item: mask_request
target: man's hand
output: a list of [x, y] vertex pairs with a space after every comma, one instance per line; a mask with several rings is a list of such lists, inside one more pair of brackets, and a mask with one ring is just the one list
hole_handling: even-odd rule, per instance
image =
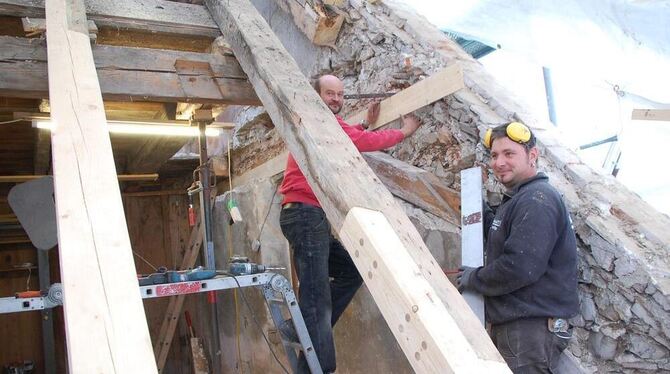
[[476, 268], [475, 267], [461, 266], [457, 274], [456, 279], [456, 284], [458, 291], [462, 293], [463, 291], [471, 288], [472, 286], [471, 282], [475, 272]]
[[422, 123], [420, 119], [415, 115], [410, 113], [406, 115], [401, 116], [403, 124], [400, 130], [404, 134], [405, 138], [410, 136], [420, 127]]
[[380, 112], [380, 102], [378, 101], [374, 101], [368, 105], [368, 108], [365, 122], [363, 125], [366, 129], [371, 125], [375, 123], [378, 120]]

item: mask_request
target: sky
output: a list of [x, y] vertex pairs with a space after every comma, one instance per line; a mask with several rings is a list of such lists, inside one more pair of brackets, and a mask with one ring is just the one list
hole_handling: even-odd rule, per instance
[[[670, 142], [670, 122], [631, 120], [632, 108], [649, 108], [650, 103], [626, 92], [642, 92], [657, 99], [670, 101], [670, 97], [662, 96], [668, 91], [661, 81], [649, 80], [642, 86], [643, 77], [629, 75], [629, 69], [654, 71], [646, 50], [625, 50], [625, 40], [609, 40], [599, 25], [581, 25], [581, 32], [593, 33], [575, 42], [575, 50], [570, 50], [571, 44], [566, 42], [562, 45], [552, 44], [563, 54], [549, 54], [536, 51], [527, 52], [535, 46], [532, 42], [513, 40], [515, 44], [486, 41], [490, 45], [502, 44], [500, 49], [480, 59], [485, 68], [505, 87], [519, 97], [524, 107], [531, 110], [538, 118], [548, 120], [547, 104], [542, 69], [542, 65], [550, 67], [558, 129], [566, 146], [576, 151], [583, 161], [599, 172], [606, 174], [611, 170], [605, 163], [611, 147], [614, 155], [621, 151], [617, 179], [660, 211], [670, 215], [670, 173], [666, 172], [664, 149]], [[453, 1], [404, 0], [439, 27], [448, 29], [451, 22], [457, 28], [469, 22], [465, 18], [478, 7], [476, 0]], [[575, 55], [582, 62], [590, 60], [597, 61], [605, 56], [615, 59], [625, 60], [626, 68], [611, 69], [600, 74], [589, 70], [588, 64], [575, 64]], [[552, 31], [563, 32], [566, 26], [559, 22], [569, 22], [557, 18], [542, 31], [547, 39], [553, 38]], [[621, 141], [578, 151], [579, 146], [607, 138], [617, 135]], [[481, 32], [486, 35], [506, 32], [492, 27], [495, 32]], [[655, 62], [662, 61], [668, 56], [654, 56]], [[461, 29], [476, 29], [476, 25], [467, 25]], [[484, 19], [488, 26], [496, 19]], [[531, 19], [526, 25], [539, 26]], [[619, 49], [611, 44], [618, 42], [623, 46]], [[497, 0], [488, 0], [489, 3], [505, 3]], [[524, 39], [524, 32], [515, 37]], [[615, 85], [621, 89], [620, 94], [614, 89]], [[665, 69], [662, 76], [670, 76]], [[521, 0], [514, 4], [521, 4], [526, 1]], [[618, 1], [606, 0], [613, 4]], [[504, 13], [510, 9], [500, 9]], [[509, 40], [501, 36], [500, 40]]]

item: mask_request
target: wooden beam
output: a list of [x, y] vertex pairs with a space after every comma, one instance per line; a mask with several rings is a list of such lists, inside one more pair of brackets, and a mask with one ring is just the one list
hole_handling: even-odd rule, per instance
[[[126, 29], [157, 33], [178, 34], [215, 37], [220, 36], [220, 32], [207, 11], [202, 5], [187, 4], [164, 0], [86, 0], [85, 5], [88, 18], [96, 22], [99, 27], [108, 27], [118, 29]], [[0, 14], [21, 17], [44, 18], [44, 0], [1, 0], [0, 5]]]
[[69, 371], [73, 373], [121, 373], [132, 372], [155, 373], [157, 369], [153, 357], [150, 337], [138, 285], [133, 257], [115, 169], [100, 90], [89, 40], [83, 0], [46, 0], [49, 83], [49, 93], [52, 119], [57, 125], [52, 133], [54, 181], [61, 277], [65, 296], [64, 311]]
[[[383, 235], [397, 243], [394, 254], [401, 252], [410, 262], [396, 269], [397, 273], [389, 275], [396, 280], [382, 286], [383, 290], [378, 290], [379, 283], [367, 284], [377, 292], [408, 293], [417, 300], [424, 299], [427, 291], [434, 296], [431, 303], [435, 305], [444, 304], [443, 308], [436, 308], [430, 319], [420, 318], [416, 324], [407, 324], [407, 334], [422, 338], [417, 345], [400, 343], [408, 359], [419, 372], [424, 372], [424, 362], [447, 363], [439, 372], [473, 372], [475, 367], [481, 367], [490, 372], [510, 372], [481, 325], [458, 292], [447, 279], [407, 216], [365, 162], [350, 140], [343, 132], [332, 114], [301, 73], [296, 63], [252, 5], [246, 0], [206, 0], [206, 5], [248, 76], [264, 106], [320, 202], [331, 224], [341, 236], [355, 237], [354, 226], [342, 228], [346, 218], [352, 208], [360, 207], [381, 212], [391, 227]], [[393, 305], [384, 316], [391, 327], [397, 320], [396, 315], [411, 319], [417, 315], [413, 305]], [[425, 333], [433, 329], [431, 336], [450, 337], [447, 349], [422, 347], [422, 342], [430, 343]], [[424, 278], [425, 288], [414, 289], [403, 284], [402, 279]], [[353, 246], [357, 241], [350, 240], [345, 243], [349, 252], [372, 250]], [[365, 268], [359, 268], [366, 279]]]
[[[459, 193], [449, 187], [433, 174], [429, 172], [396, 159], [383, 152], [368, 152], [361, 155], [379, 179], [392, 194], [437, 216], [449, 222], [459, 225], [460, 204]], [[269, 159], [254, 168], [233, 176], [233, 187], [244, 185], [255, 179], [268, 178], [282, 173], [285, 169], [288, 152], [284, 152], [279, 155]]]
[[362, 154], [365, 160], [382, 182], [392, 194], [429, 212], [449, 222], [459, 225], [460, 200], [458, 192], [450, 188], [432, 173], [398, 160], [383, 152], [372, 152]]
[[0, 223], [4, 224], [13, 223], [19, 223], [19, 222], [15, 214], [0, 214]]
[[632, 120], [643, 120], [664, 121], [670, 121], [670, 109], [634, 109], [632, 113]]
[[450, 315], [444, 304], [437, 302], [439, 298], [433, 287], [422, 274], [422, 270], [405, 249], [405, 244], [400, 240], [390, 222], [381, 212], [362, 208], [351, 208], [339, 232], [342, 242], [348, 249], [376, 303], [416, 373], [493, 373], [510, 372], [504, 362], [473, 359], [472, 347], [465, 343], [463, 338], [454, 332], [465, 329], [452, 318], [443, 318]]
[[[476, 268], [484, 265], [484, 239], [483, 234], [484, 216], [482, 200], [482, 169], [477, 165], [476, 167], [465, 169], [460, 172], [461, 180], [461, 203], [462, 207], [461, 224], [461, 265]], [[485, 327], [485, 302], [482, 294], [471, 290], [464, 290], [462, 295], [473, 311], [478, 317]]]
[[35, 136], [34, 159], [33, 157], [34, 173], [38, 175], [42, 175], [46, 174], [50, 171], [51, 151], [51, 134], [49, 130], [43, 129], [37, 129]]
[[258, 179], [269, 178], [284, 172], [288, 155], [288, 152], [284, 152], [277, 156], [274, 157], [258, 166], [239, 175], [233, 177], [232, 181], [234, 188], [245, 184], [253, 180]]
[[[21, 19], [24, 31], [26, 34], [26, 36], [33, 37], [42, 34], [46, 31], [46, 20], [41, 18], [35, 18], [25, 17]], [[88, 29], [90, 38], [94, 41], [98, 32], [98, 29], [93, 20], [88, 20]]]
[[[94, 45], [93, 52], [98, 76], [104, 98], [109, 100], [175, 102], [196, 101], [204, 103], [250, 105], [259, 105], [258, 100], [244, 73], [234, 57], [217, 54], [174, 51], [100, 45]], [[0, 70], [0, 90], [10, 96], [34, 98], [46, 97], [48, 89], [47, 85], [46, 50], [43, 40], [1, 36], [0, 41], [0, 61], [5, 62]], [[179, 69], [178, 61], [185, 61], [207, 67], [204, 71]]]
[[[117, 175], [118, 180], [119, 182], [134, 181], [155, 181], [158, 179], [159, 175], [155, 173], [148, 174], [133, 174]], [[0, 176], [0, 183], [21, 183], [45, 177], [46, 175], [8, 175], [4, 176]]]
[[295, 24], [312, 43], [318, 45], [335, 47], [336, 40], [344, 20], [344, 16], [336, 13], [330, 15], [323, 6], [319, 5], [311, 6], [310, 2], [294, 0], [276, 0], [277, 4], [292, 17]]
[[126, 166], [127, 173], [146, 173], [155, 172], [187, 143], [189, 138], [169, 136], [153, 136], [148, 138], [141, 146], [128, 156], [128, 162]]
[[[453, 64], [430, 76], [418, 82], [396, 94], [382, 101], [380, 105], [380, 112], [378, 120], [369, 126], [370, 130], [378, 128], [400, 118], [400, 116], [410, 113], [424, 106], [428, 105], [465, 87], [461, 68], [457, 65]], [[366, 118], [367, 109], [347, 118], [347, 123], [357, 124]]]
[[182, 195], [186, 195], [186, 189], [178, 189], [176, 190], [165, 190], [149, 191], [127, 192], [122, 192], [122, 197], [150, 197], [161, 196]]

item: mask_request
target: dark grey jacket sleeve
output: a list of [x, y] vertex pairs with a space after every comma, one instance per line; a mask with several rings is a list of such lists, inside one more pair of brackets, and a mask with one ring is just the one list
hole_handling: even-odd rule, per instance
[[474, 289], [486, 296], [496, 296], [510, 293], [516, 290], [536, 282], [546, 271], [550, 256], [558, 237], [558, 231], [557, 224], [560, 220], [560, 213], [556, 205], [556, 201], [541, 191], [533, 191], [531, 196], [520, 201], [516, 205], [508, 223], [509, 233], [505, 240], [502, 254], [492, 262], [483, 267], [478, 269], [472, 280], [472, 285]]

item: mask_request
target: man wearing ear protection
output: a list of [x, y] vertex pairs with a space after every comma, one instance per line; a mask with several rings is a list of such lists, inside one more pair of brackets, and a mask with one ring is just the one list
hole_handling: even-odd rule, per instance
[[486, 257], [485, 265], [479, 268], [463, 267], [457, 277], [458, 290], [471, 289], [484, 295], [487, 319], [492, 324], [491, 335], [496, 346], [514, 373], [553, 373], [560, 355], [567, 345], [572, 333], [567, 320], [578, 313], [576, 240], [570, 217], [560, 193], [548, 183], [548, 176], [537, 171], [538, 151], [535, 137], [527, 126], [517, 121], [487, 131], [482, 143], [490, 150], [490, 166], [496, 179], [506, 188], [502, 203], [494, 212], [488, 209], [485, 219]]

